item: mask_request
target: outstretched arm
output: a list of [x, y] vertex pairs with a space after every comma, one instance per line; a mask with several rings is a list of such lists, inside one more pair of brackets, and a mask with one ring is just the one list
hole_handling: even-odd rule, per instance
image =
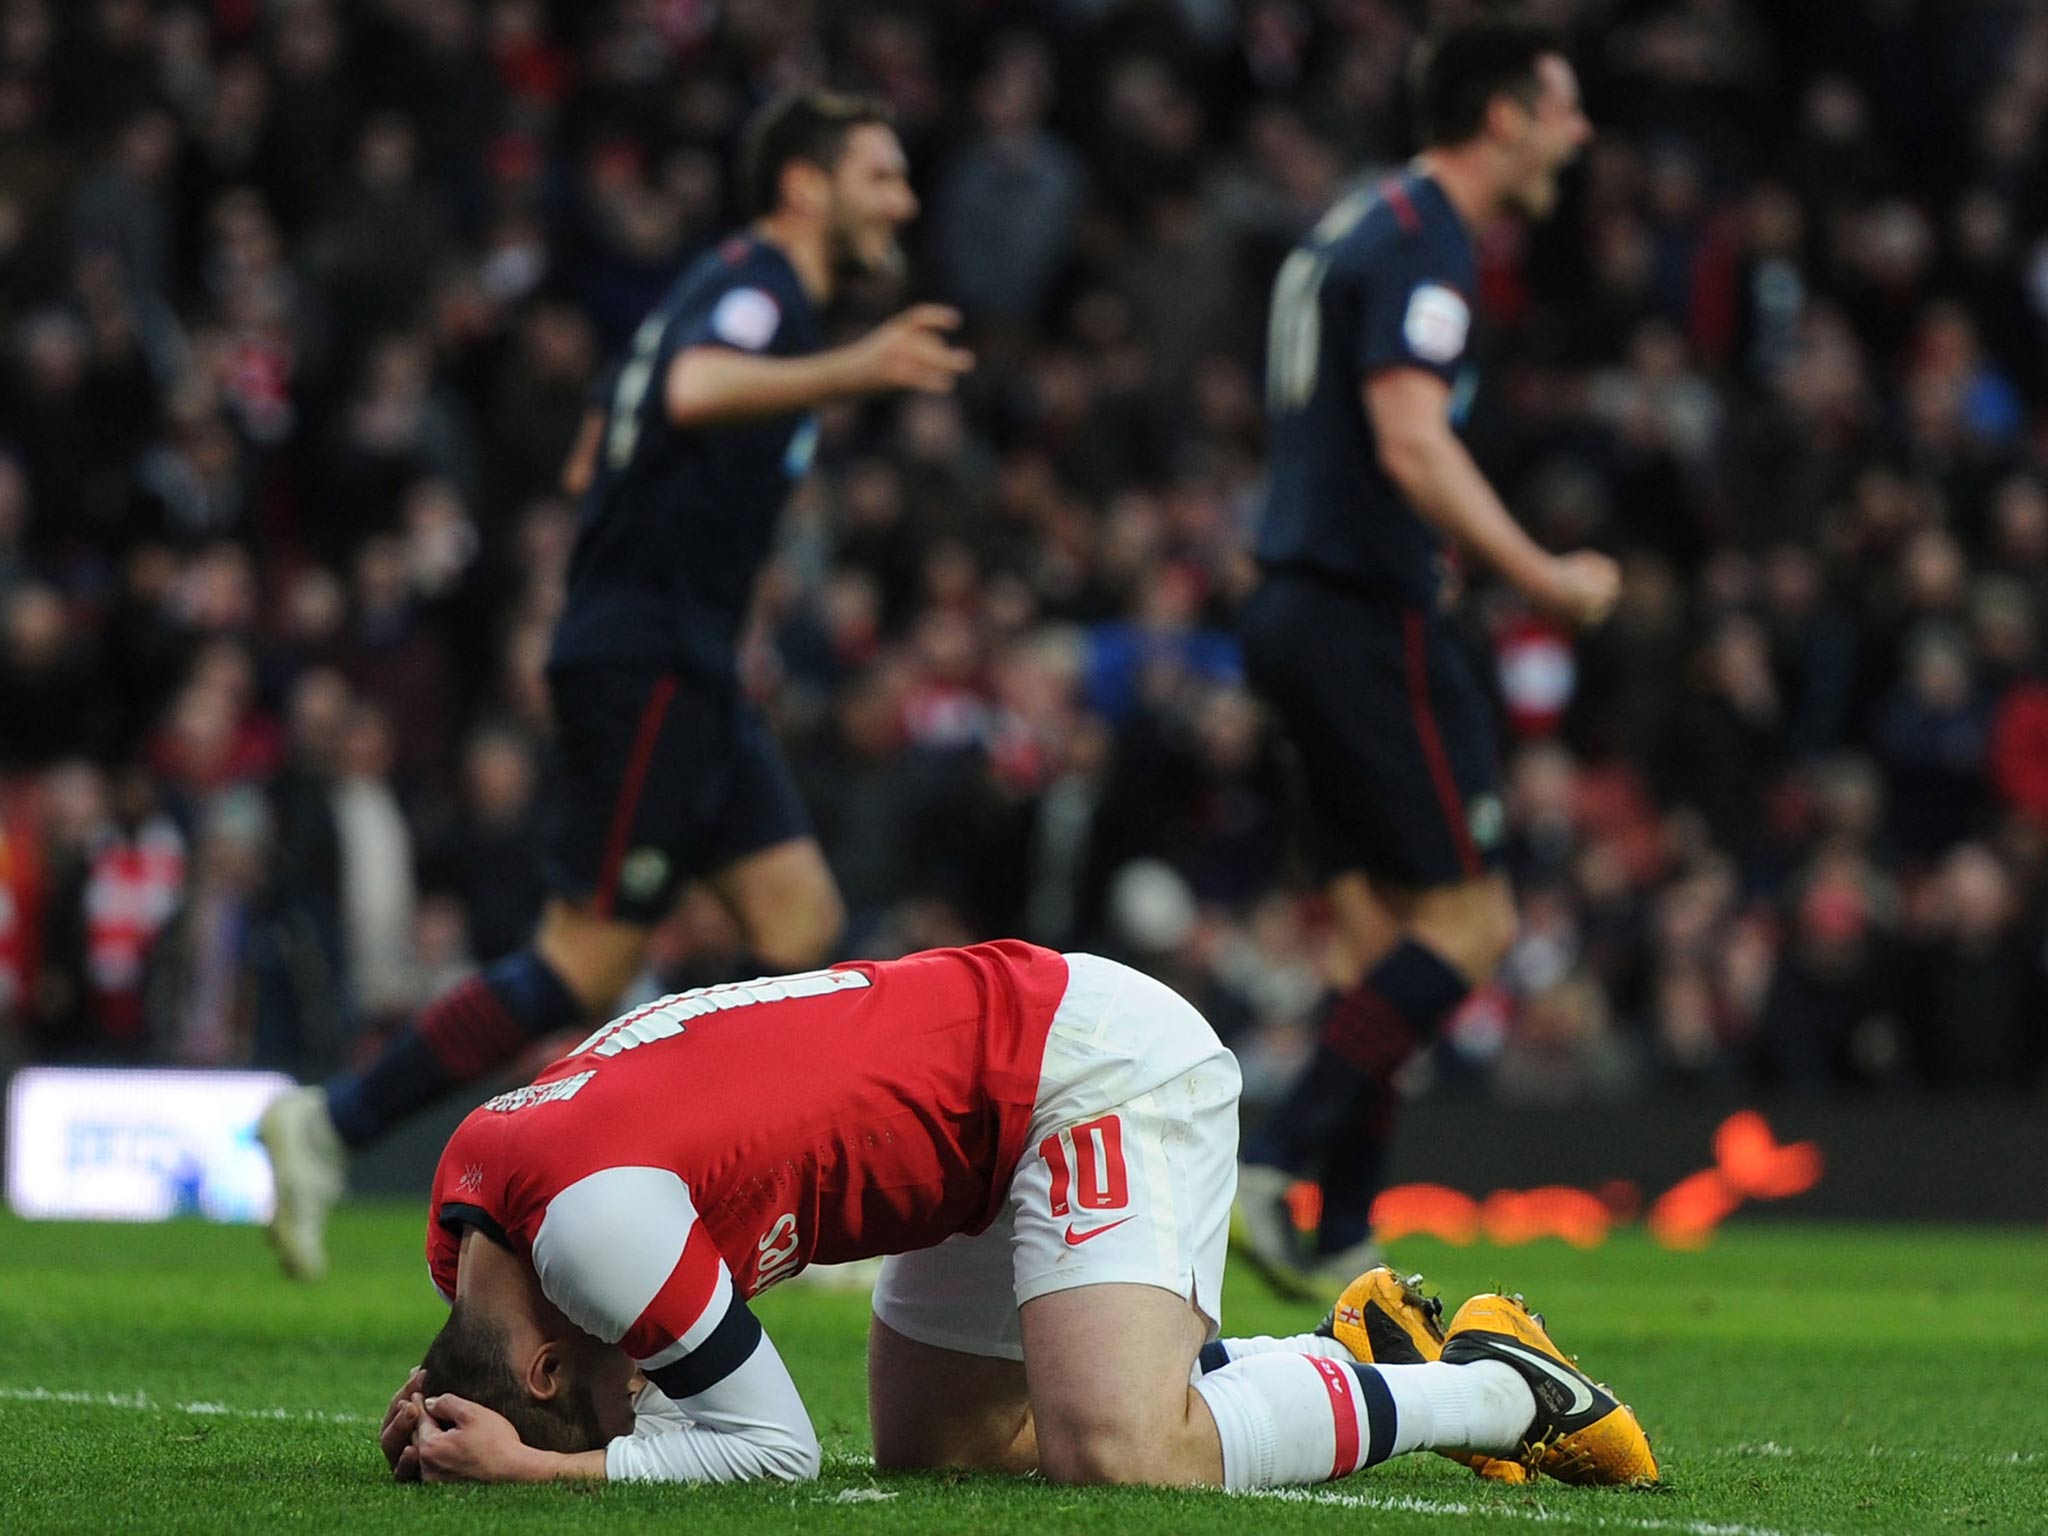
[[957, 379], [973, 365], [972, 354], [951, 344], [947, 334], [960, 325], [960, 314], [942, 305], [916, 305], [845, 346], [797, 357], [767, 355], [715, 342], [685, 347], [670, 363], [664, 386], [667, 415], [678, 426], [694, 428], [806, 411], [844, 399], [894, 390], [950, 393]]

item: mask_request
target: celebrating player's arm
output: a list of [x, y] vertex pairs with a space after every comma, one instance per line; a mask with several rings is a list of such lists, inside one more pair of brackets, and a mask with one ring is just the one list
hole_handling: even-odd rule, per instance
[[532, 1042], [605, 1016], [644, 965], [650, 936], [685, 887], [700, 884], [727, 911], [752, 966], [794, 972], [824, 961], [844, 923], [844, 905], [772, 729], [739, 680], [748, 611], [782, 505], [809, 469], [819, 436], [818, 406], [896, 389], [949, 392], [974, 359], [950, 340], [960, 317], [942, 306], [916, 305], [848, 345], [826, 351], [820, 314], [849, 276], [901, 271], [900, 231], [918, 212], [905, 154], [882, 101], [802, 89], [764, 105], [749, 124], [736, 174], [752, 219], [687, 266], [603, 375], [562, 469], [561, 488], [582, 503], [545, 675], [556, 728], [541, 860], [549, 894], [529, 943], [438, 996], [365, 1067], [278, 1097], [259, 1127], [279, 1188], [270, 1234], [289, 1273], [310, 1278], [325, 1270], [324, 1224], [343, 1187], [346, 1156], [435, 1099], [508, 1063]]
[[[947, 395], [974, 364], [973, 354], [949, 341], [963, 317], [949, 306], [926, 303], [911, 306], [853, 342], [827, 351], [794, 357], [767, 356], [713, 338], [685, 348], [673, 358], [664, 381], [664, 401], [669, 419], [680, 428], [704, 428], [815, 409], [838, 401], [899, 390]], [[561, 471], [561, 486], [566, 495], [582, 497], [594, 479], [607, 416], [599, 405], [586, 412]], [[738, 289], [764, 303], [765, 295]]]
[[1415, 367], [1383, 367], [1366, 380], [1364, 394], [1382, 468], [1416, 509], [1450, 539], [1491, 566], [1536, 605], [1577, 625], [1595, 625], [1608, 617], [1620, 595], [1619, 569], [1609, 557], [1586, 549], [1558, 556], [1545, 550], [1525, 532], [1496, 493], [1450, 425], [1450, 385], [1436, 373]]
[[707, 344], [688, 347], [676, 356], [665, 379], [665, 400], [670, 419], [680, 427], [701, 427], [813, 409], [842, 400], [902, 389], [946, 395], [973, 365], [973, 355], [947, 338], [962, 323], [958, 312], [941, 304], [916, 304], [852, 343], [801, 357], [761, 356], [729, 346]]

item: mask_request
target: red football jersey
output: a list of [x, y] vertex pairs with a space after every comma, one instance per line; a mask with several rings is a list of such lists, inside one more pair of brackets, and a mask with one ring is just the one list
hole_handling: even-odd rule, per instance
[[1047, 1034], [1068, 982], [1064, 957], [1024, 942], [1006, 941], [688, 992], [648, 1005], [599, 1030], [526, 1087], [495, 1097], [464, 1119], [436, 1170], [426, 1250], [436, 1286], [453, 1296], [461, 1229], [476, 1225], [532, 1261], [547, 1296], [585, 1331], [621, 1344], [674, 1399], [701, 1392], [746, 1360], [760, 1334], [741, 1300], [809, 1265], [909, 1251], [983, 1229], [998, 1215], [1029, 1132]]

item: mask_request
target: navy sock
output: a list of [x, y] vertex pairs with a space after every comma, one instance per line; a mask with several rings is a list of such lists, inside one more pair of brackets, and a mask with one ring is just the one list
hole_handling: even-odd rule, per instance
[[326, 1085], [330, 1115], [343, 1142], [353, 1149], [362, 1146], [461, 1085], [481, 1077], [512, 1060], [530, 1042], [584, 1021], [584, 1011], [562, 978], [530, 948], [506, 957], [437, 998], [361, 1072], [340, 1074]]
[[[1438, 954], [1414, 939], [1404, 940], [1348, 992], [1328, 995], [1321, 1013], [1318, 1042], [1311, 1058], [1245, 1151], [1245, 1161], [1324, 1179], [1325, 1234], [1332, 1232], [1331, 1206], [1337, 1206], [1335, 1230], [1364, 1229], [1359, 1211], [1370, 1209], [1392, 1124], [1392, 1079], [1399, 1069], [1464, 999], [1470, 988], [1461, 974]], [[1329, 1179], [1331, 1160], [1342, 1155], [1343, 1176]]]

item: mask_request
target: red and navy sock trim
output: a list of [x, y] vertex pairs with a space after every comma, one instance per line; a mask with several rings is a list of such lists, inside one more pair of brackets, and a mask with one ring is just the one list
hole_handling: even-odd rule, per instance
[[1351, 1368], [1359, 1383], [1367, 1412], [1367, 1449], [1365, 1457], [1358, 1465], [1364, 1467], [1376, 1465], [1388, 1459], [1391, 1454], [1396, 1435], [1396, 1409], [1389, 1389], [1377, 1368], [1364, 1364], [1355, 1364]]
[[336, 1077], [327, 1086], [330, 1115], [345, 1145], [355, 1149], [376, 1140], [389, 1129], [461, 1085], [475, 1080], [510, 1062], [531, 1041], [584, 1022], [584, 1011], [568, 986], [537, 953], [525, 949], [497, 962], [482, 974], [462, 982], [427, 1006], [413, 1025], [391, 1040], [366, 1070]]
[[1357, 1408], [1344, 1365], [1320, 1356], [1305, 1356], [1320, 1376], [1328, 1394], [1333, 1419], [1334, 1441], [1333, 1459], [1329, 1479], [1336, 1480], [1349, 1475], [1360, 1466], [1360, 1427]]
[[458, 1084], [474, 1080], [516, 1055], [529, 1038], [520, 1022], [481, 975], [461, 983], [430, 1005], [419, 1018], [419, 1032], [449, 1081]]

